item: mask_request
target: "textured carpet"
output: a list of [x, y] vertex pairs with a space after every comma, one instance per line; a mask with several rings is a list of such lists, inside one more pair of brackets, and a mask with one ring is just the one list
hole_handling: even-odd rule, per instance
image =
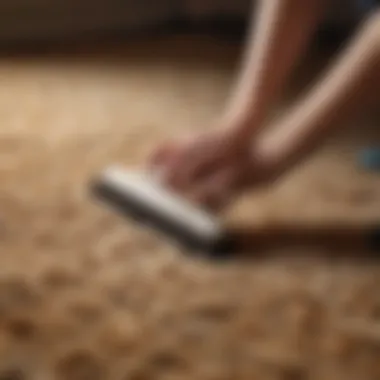
[[[151, 379], [246, 380], [357, 379], [380, 379], [380, 271], [374, 263], [331, 262], [317, 257], [313, 249], [301, 258], [290, 257], [287, 249], [277, 258], [269, 257], [251, 264], [214, 265], [187, 259], [173, 247], [149, 233], [143, 232], [91, 201], [85, 185], [93, 175], [112, 162], [137, 166], [154, 144], [170, 135], [191, 128], [201, 128], [221, 110], [231, 83], [238, 49], [216, 41], [184, 38], [136, 43], [102, 49], [73, 49], [72, 53], [25, 57], [2, 57], [0, 63], [0, 229], [0, 379], [135, 380]], [[379, 118], [368, 116], [353, 123], [359, 133], [347, 127], [344, 136], [336, 136], [304, 166], [269, 192], [250, 195], [231, 210], [231, 219], [260, 224], [276, 221], [370, 221], [380, 217], [380, 182], [379, 175], [361, 172], [354, 161], [357, 148], [375, 139], [379, 143]], [[312, 66], [300, 71], [300, 82], [304, 83]]]

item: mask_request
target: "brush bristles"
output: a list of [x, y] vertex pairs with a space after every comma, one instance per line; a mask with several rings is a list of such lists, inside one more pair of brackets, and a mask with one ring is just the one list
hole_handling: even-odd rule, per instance
[[95, 193], [118, 211], [132, 218], [137, 219], [142, 223], [164, 233], [189, 248], [207, 251], [215, 249], [224, 238], [224, 234], [216, 218], [193, 205], [188, 201], [169, 191], [160, 186], [159, 181], [147, 173], [136, 171], [128, 171], [118, 167], [111, 167], [104, 171], [95, 184], [94, 189]]

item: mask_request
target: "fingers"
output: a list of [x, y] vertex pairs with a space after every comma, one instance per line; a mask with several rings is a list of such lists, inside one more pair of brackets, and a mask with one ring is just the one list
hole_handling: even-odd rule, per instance
[[153, 171], [160, 172], [160, 176], [165, 183], [168, 184], [175, 185], [178, 180], [179, 174], [182, 174], [188, 166], [188, 163], [192, 161], [187, 158], [190, 156], [189, 147], [189, 138], [187, 137], [178, 140], [173, 140], [167, 142], [154, 151], [148, 159], [148, 165]]
[[152, 154], [149, 161], [150, 165], [158, 175], [162, 184], [183, 195], [196, 203], [205, 207], [214, 212], [218, 212], [227, 206], [232, 199], [239, 191], [245, 171], [248, 159], [244, 154], [226, 149], [226, 144], [221, 144], [218, 138], [207, 138], [203, 136], [193, 137], [189, 136], [179, 140], [171, 141], [163, 145]]
[[239, 158], [231, 156], [228, 151], [221, 149], [222, 147], [207, 140], [191, 140], [179, 147], [178, 153], [171, 161], [166, 164], [167, 172], [166, 180], [169, 185], [178, 190], [186, 190], [194, 184], [199, 183], [212, 176], [221, 169], [226, 170], [226, 165], [231, 164]]
[[203, 181], [191, 192], [189, 196], [194, 202], [203, 206], [213, 212], [217, 212], [226, 207], [233, 197], [236, 191], [236, 187], [237, 171], [231, 168], [221, 170]]
[[218, 163], [204, 160], [202, 155], [195, 158], [187, 157], [180, 157], [175, 161], [172, 162], [172, 165], [168, 164], [168, 168], [166, 180], [168, 184], [179, 191], [183, 191], [192, 187], [194, 184], [201, 183], [218, 168]]
[[165, 165], [165, 164], [171, 156], [173, 152], [175, 147], [174, 142], [170, 141], [162, 145], [152, 153], [148, 159], [148, 165], [153, 168], [154, 168]]
[[184, 139], [174, 144], [164, 146], [157, 154], [154, 161], [158, 168], [162, 169], [162, 178], [166, 185], [171, 187], [176, 190], [182, 191], [190, 187], [193, 183], [198, 181], [201, 175], [206, 173], [210, 166], [205, 158], [205, 152], [191, 140], [187, 139]]
[[181, 178], [178, 178], [178, 174], [182, 173], [184, 166], [186, 169], [186, 163], [183, 159], [182, 144], [181, 145], [177, 142], [173, 141], [167, 143], [163, 145], [157, 150], [152, 154], [148, 162], [149, 167], [153, 174], [157, 176], [160, 181], [165, 185], [174, 189], [179, 190], [181, 187]]

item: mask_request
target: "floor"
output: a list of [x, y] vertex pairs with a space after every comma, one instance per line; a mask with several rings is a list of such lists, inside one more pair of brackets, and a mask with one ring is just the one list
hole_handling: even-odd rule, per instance
[[[111, 163], [138, 166], [158, 141], [181, 131], [202, 127], [221, 110], [234, 76], [239, 49], [231, 43], [193, 36], [182, 36], [103, 47], [71, 48], [60, 54], [46, 52], [40, 56], [3, 55], [0, 61], [0, 221], [0, 380], [29, 380], [105, 380], [186, 379], [211, 380], [380, 379], [380, 270], [373, 261], [342, 260], [338, 263], [319, 256], [318, 248], [303, 249], [300, 257], [285, 246], [277, 256], [268, 255], [249, 265], [238, 262], [222, 265], [192, 260], [158, 237], [138, 229], [94, 202], [88, 194], [87, 185], [92, 176]], [[380, 139], [378, 126], [380, 121], [374, 107], [356, 119], [301, 168], [268, 192], [253, 194], [237, 203], [228, 217], [236, 222], [266, 225], [276, 222], [320, 223], [367, 222], [380, 220], [380, 176], [363, 170], [355, 162], [357, 149]], [[309, 81], [310, 75], [324, 65], [311, 53], [288, 92], [287, 101]]]

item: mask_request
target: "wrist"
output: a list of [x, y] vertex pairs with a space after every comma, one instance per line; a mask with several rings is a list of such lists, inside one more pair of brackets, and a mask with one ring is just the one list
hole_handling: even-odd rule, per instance
[[255, 130], [254, 126], [256, 124], [253, 117], [245, 115], [234, 117], [223, 117], [219, 124], [224, 131], [235, 141], [239, 141], [244, 145], [251, 145], [255, 136]]
[[261, 141], [258, 145], [256, 149], [259, 158], [263, 163], [267, 170], [269, 174], [270, 178], [276, 179], [291, 169], [292, 165], [292, 159], [294, 158], [292, 154], [293, 150], [288, 146], [283, 145], [279, 140], [275, 141]]

